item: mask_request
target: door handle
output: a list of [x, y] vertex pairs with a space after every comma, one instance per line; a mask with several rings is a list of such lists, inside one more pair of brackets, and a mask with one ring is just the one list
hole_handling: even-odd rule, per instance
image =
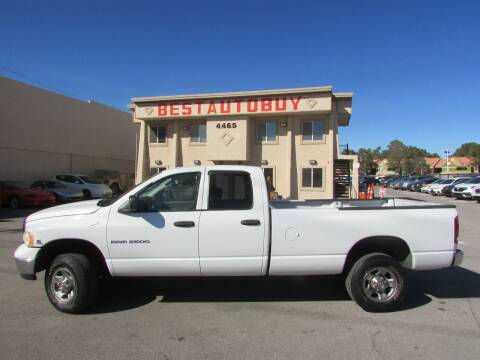
[[185, 227], [183, 228], [194, 227], [195, 225], [196, 224], [192, 221], [176, 221], [178, 222], [174, 222], [174, 226], [179, 227]]
[[246, 220], [242, 220], [241, 223], [242, 225], [251, 226], [257, 226], [261, 224], [260, 221], [261, 220], [253, 219], [248, 219]]

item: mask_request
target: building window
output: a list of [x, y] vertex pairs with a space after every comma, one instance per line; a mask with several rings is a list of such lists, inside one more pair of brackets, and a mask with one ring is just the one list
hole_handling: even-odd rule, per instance
[[317, 120], [313, 121], [304, 121], [303, 124], [303, 132], [302, 130], [303, 137], [303, 141], [319, 141], [323, 140], [324, 132], [324, 121], [320, 120]]
[[302, 187], [305, 188], [322, 188], [323, 184], [323, 169], [321, 168], [306, 168], [302, 169]]
[[206, 143], [206, 124], [195, 124], [191, 125], [191, 142], [194, 143]]
[[167, 169], [164, 167], [151, 167], [150, 170], [150, 174], [151, 176], [159, 174]]
[[150, 126], [150, 143], [166, 143], [166, 127], [164, 126]]
[[277, 122], [275, 121], [260, 121], [256, 123], [256, 142], [261, 143], [271, 143], [276, 142], [277, 138]]

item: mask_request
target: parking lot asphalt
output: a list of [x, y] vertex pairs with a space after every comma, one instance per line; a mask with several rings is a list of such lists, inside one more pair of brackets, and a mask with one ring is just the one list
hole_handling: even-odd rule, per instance
[[389, 190], [386, 195], [403, 196], [457, 205], [461, 223], [460, 246], [465, 252], [464, 264], [459, 268], [409, 273], [409, 296], [404, 306], [396, 312], [381, 314], [368, 314], [348, 299], [340, 276], [294, 278], [254, 279], [243, 278], [213, 279], [124, 279], [112, 282], [103, 292], [100, 302], [87, 315], [68, 315], [58, 312], [49, 303], [43, 291], [43, 273], [36, 282], [23, 280], [17, 275], [12, 255], [15, 249], [21, 242], [21, 227], [24, 216], [31, 211], [0, 209], [0, 359], [279, 359], [479, 359], [480, 348], [480, 204], [476, 202], [433, 197], [429, 195]]

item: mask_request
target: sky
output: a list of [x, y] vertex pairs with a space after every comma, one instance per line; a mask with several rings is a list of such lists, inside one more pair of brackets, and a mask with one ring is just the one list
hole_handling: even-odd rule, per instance
[[445, 149], [453, 151], [465, 142], [480, 142], [480, 20], [480, 1], [411, 1], [407, 0], [277, 1], [142, 1], [0, 1], [0, 75], [48, 88], [84, 100], [92, 100], [125, 110], [132, 97], [332, 85], [337, 92], [354, 92], [351, 125], [340, 130], [340, 142], [352, 148], [386, 146], [391, 140], [396, 139], [443, 155]]

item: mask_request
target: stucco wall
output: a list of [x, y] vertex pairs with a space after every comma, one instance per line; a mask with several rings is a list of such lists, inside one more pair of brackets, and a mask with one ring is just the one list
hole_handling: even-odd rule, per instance
[[0, 76], [0, 178], [24, 181], [28, 182], [40, 178], [49, 178], [60, 172], [77, 172], [91, 174], [98, 169], [113, 170], [134, 173], [135, 155], [135, 142], [138, 125], [132, 123], [131, 114], [94, 102], [85, 102], [54, 93]]

